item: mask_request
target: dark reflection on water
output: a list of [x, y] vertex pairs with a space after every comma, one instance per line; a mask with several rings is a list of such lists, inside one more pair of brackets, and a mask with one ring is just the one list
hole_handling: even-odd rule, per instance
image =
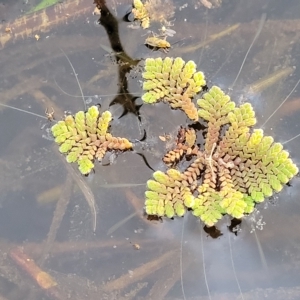
[[[299, 261], [300, 237], [298, 228], [299, 216], [299, 177], [295, 178], [281, 193], [257, 207], [256, 211], [238, 224], [225, 217], [214, 229], [208, 229], [190, 214], [174, 220], [147, 221], [143, 213], [143, 198], [146, 182], [152, 174], [142, 157], [130, 152], [105, 157], [103, 164], [108, 166], [96, 165], [94, 174], [81, 178], [94, 194], [98, 210], [96, 233], [92, 233], [92, 215], [88, 204], [74, 180], [67, 186], [69, 172], [53, 149], [48, 130], [50, 126], [47, 120], [6, 108], [1, 108], [0, 131], [1, 194], [0, 227], [2, 255], [22, 244], [26, 253], [55, 278], [62, 295], [78, 299], [126, 299], [153, 299], [300, 299]], [[231, 95], [232, 99], [238, 103], [250, 101], [257, 115], [257, 128], [263, 127], [265, 133], [283, 143], [300, 133], [299, 118], [299, 88], [297, 88], [269, 121], [264, 123], [291, 91], [299, 79], [299, 21], [297, 12], [300, 8], [298, 1], [242, 1], [238, 3], [224, 0], [221, 7], [210, 10], [200, 7], [196, 11], [192, 2], [180, 10], [178, 2], [172, 29], [177, 32], [170, 42], [186, 39], [174, 45], [168, 54], [153, 52], [143, 46], [145, 30], [128, 28], [129, 23], [122, 21], [128, 2], [124, 1], [114, 10], [119, 1], [113, 1], [108, 8], [112, 13], [118, 12], [117, 21], [111, 16], [101, 22], [111, 29], [92, 25], [96, 17], [84, 16], [70, 24], [54, 28], [39, 41], [21, 40], [6, 45], [0, 52], [0, 86], [2, 103], [43, 115], [46, 107], [54, 107], [56, 119], [60, 119], [65, 111], [75, 112], [84, 108], [75, 77], [68, 62], [59, 49], [64, 49], [74, 66], [90, 106], [100, 103], [103, 110], [109, 109], [115, 117], [112, 123], [112, 133], [135, 141], [137, 152], [142, 154], [153, 169], [166, 170], [161, 160], [166, 145], [157, 136], [167, 134], [175, 139], [179, 125], [187, 123], [184, 114], [179, 111], [170, 111], [168, 106], [162, 103], [155, 106], [141, 105], [141, 73], [138, 61], [147, 57], [181, 56], [186, 60], [194, 60], [207, 77], [209, 86], [218, 85]], [[0, 295], [9, 299], [62, 299], [33, 285], [32, 278], [16, 266], [8, 256], [3, 256], [0, 267], [4, 279], [0, 280]], [[67, 199], [66, 210], [57, 232], [54, 244], [44, 246], [57, 203], [63, 190]], [[287, 75], [268, 87], [253, 92], [253, 83], [275, 72], [287, 69]], [[295, 162], [300, 163], [298, 138], [284, 144]], [[238, 22], [240, 27], [223, 37], [210, 42], [211, 37]], [[263, 14], [267, 14], [262, 29], [245, 59], [246, 54], [257, 32]], [[114, 49], [118, 54], [108, 53], [108, 48]], [[139, 142], [145, 131], [146, 139]], [[118, 28], [119, 34], [111, 35]], [[203, 48], [198, 45], [208, 42]], [[6, 9], [13, 8], [6, 3]], [[158, 31], [158, 24], [152, 26]], [[228, 88], [235, 82], [233, 89]]]

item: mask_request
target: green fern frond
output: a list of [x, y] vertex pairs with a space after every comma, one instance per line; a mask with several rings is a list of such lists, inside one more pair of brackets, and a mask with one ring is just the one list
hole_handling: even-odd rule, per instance
[[68, 163], [78, 162], [79, 169], [82, 174], [88, 174], [94, 167], [93, 161], [96, 157], [100, 161], [107, 150], [119, 150], [124, 151], [132, 148], [132, 144], [127, 139], [121, 138], [116, 138], [107, 133], [111, 119], [112, 119], [111, 113], [108, 111], [103, 112], [101, 117], [97, 106], [91, 106], [86, 112], [80, 111], [73, 116], [69, 115], [65, 117], [65, 120], [61, 121], [51, 127], [52, 134], [55, 138], [55, 142], [60, 145], [59, 151], [67, 155], [66, 158]]
[[143, 90], [147, 92], [142, 96], [142, 100], [146, 103], [154, 103], [160, 101], [169, 102], [172, 108], [178, 108], [184, 111], [190, 119], [197, 121], [198, 117], [196, 108], [192, 101], [192, 99], [197, 93], [201, 91], [203, 86], [206, 84], [204, 74], [201, 72], [196, 72], [196, 64], [192, 61], [185, 62], [182, 58], [178, 57], [174, 59], [169, 57], [164, 59], [158, 58], [155, 59], [151, 58], [146, 59], [145, 64], [145, 71], [142, 75], [145, 80], [143, 83]]

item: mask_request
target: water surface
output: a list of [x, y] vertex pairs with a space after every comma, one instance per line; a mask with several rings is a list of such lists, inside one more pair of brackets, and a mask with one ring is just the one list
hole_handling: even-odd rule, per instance
[[[104, 158], [103, 166], [97, 163], [94, 174], [80, 178], [94, 194], [98, 209], [96, 233], [92, 232], [92, 216], [87, 202], [74, 179], [70, 179], [70, 171], [57, 154], [49, 132], [50, 124], [48, 120], [7, 108], [1, 108], [0, 129], [1, 196], [0, 223], [0, 236], [4, 254], [19, 246], [56, 280], [62, 295], [71, 295], [73, 299], [123, 299], [127, 293], [131, 299], [300, 299], [299, 260], [299, 177], [295, 178], [281, 193], [257, 206], [257, 210], [236, 227], [236, 234], [228, 230], [231, 220], [226, 217], [218, 223], [219, 237], [214, 239], [203, 228], [203, 224], [190, 214], [173, 220], [148, 221], [143, 214], [145, 184], [153, 172], [147, 165], [160, 170], [166, 169], [161, 160], [166, 146], [157, 136], [165, 134], [175, 135], [179, 126], [188, 122], [181, 111], [170, 111], [167, 105], [161, 103], [155, 106], [141, 105], [141, 65], [121, 68], [113, 54], [107, 49], [122, 46], [128, 57], [138, 60], [150, 57], [180, 56], [186, 60], [194, 60], [207, 77], [208, 86], [218, 85], [238, 103], [249, 101], [253, 105], [258, 121], [255, 128], [263, 128], [265, 133], [283, 143], [300, 133], [299, 120], [299, 87], [295, 90], [269, 121], [263, 124], [292, 90], [299, 79], [299, 26], [298, 12], [300, 8], [298, 1], [242, 1], [238, 3], [224, 0], [220, 7], [208, 10], [198, 3], [173, 1], [177, 8], [172, 21], [176, 35], [168, 40], [174, 44], [168, 54], [146, 48], [144, 44], [146, 31], [122, 20], [128, 9], [128, 1], [113, 1], [108, 7], [115, 19], [109, 19], [112, 31], [106, 31], [104, 26], [95, 23], [98, 17], [90, 14], [40, 34], [40, 39], [28, 38], [7, 43], [0, 51], [0, 81], [1, 103], [43, 115], [46, 108], [54, 108], [56, 120], [62, 118], [64, 111], [74, 113], [85, 108], [71, 67], [60, 48], [67, 54], [75, 69], [89, 105], [100, 103], [103, 110], [109, 109], [115, 117], [112, 123], [112, 134], [138, 141], [147, 132], [146, 140], [137, 144], [137, 151], [145, 156], [146, 164], [142, 157], [132, 152]], [[4, 278], [1, 282], [1, 296], [11, 299], [57, 299], [34, 285], [28, 274], [21, 271], [9, 257], [0, 262]], [[57, 234], [50, 246], [45, 243], [55, 212], [56, 203], [68, 200], [62, 220], [58, 225]], [[290, 68], [290, 73], [268, 87], [254, 92], [249, 89], [253, 83], [275, 72]], [[300, 138], [287, 142], [285, 146], [295, 162], [300, 163]], [[20, 14], [23, 3], [2, 2], [8, 15], [4, 22], [14, 21], [17, 6]], [[238, 23], [240, 27], [223, 37], [212, 41], [211, 37]], [[157, 32], [161, 25], [156, 23], [150, 28]], [[114, 226], [131, 215], [128, 221]], [[120, 35], [113, 35], [116, 27]]]

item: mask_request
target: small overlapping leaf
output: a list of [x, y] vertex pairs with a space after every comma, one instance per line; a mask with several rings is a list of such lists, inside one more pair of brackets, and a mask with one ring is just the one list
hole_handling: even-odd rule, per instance
[[224, 210], [220, 205], [222, 198], [221, 198], [219, 193], [210, 188], [205, 192], [200, 194], [195, 200], [194, 206], [192, 207], [193, 211], [193, 215], [197, 216], [198, 217], [208, 226], [213, 226], [217, 221], [221, 219], [223, 214], [224, 214]]

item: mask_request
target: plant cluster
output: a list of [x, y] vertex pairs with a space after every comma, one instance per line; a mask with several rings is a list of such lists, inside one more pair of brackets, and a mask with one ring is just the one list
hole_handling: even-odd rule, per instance
[[[212, 226], [225, 214], [239, 219], [252, 212], [256, 203], [263, 202], [265, 198], [272, 196], [274, 192], [280, 192], [285, 184], [298, 173], [298, 169], [280, 143], [275, 143], [272, 137], [263, 135], [262, 129], [256, 129], [251, 132], [250, 128], [256, 123], [255, 113], [250, 103], [246, 103], [237, 108], [234, 102], [219, 88], [214, 86], [197, 101], [199, 109], [197, 113], [207, 124], [207, 130], [203, 147], [197, 145], [194, 129], [180, 129], [175, 148], [167, 153], [163, 160], [169, 166], [175, 166], [184, 159], [193, 159], [192, 163], [182, 172], [172, 167], [165, 172], [157, 171], [153, 173], [153, 178], [147, 182], [148, 189], [145, 194], [145, 209], [147, 214], [152, 215], [172, 217], [176, 216], [183, 216], [188, 208], [208, 226]], [[144, 98], [157, 100], [157, 92], [153, 91]]]
[[[159, 101], [165, 101], [173, 108], [181, 108], [192, 121], [196, 121], [200, 118], [202, 123], [206, 123], [206, 129], [202, 131], [202, 145], [197, 144], [197, 133], [192, 127], [179, 129], [174, 148], [162, 158], [168, 168], [166, 172], [159, 171], [153, 172], [153, 178], [147, 181], [147, 190], [145, 194], [145, 210], [148, 215], [166, 216], [170, 218], [184, 215], [186, 210], [190, 210], [208, 226], [212, 226], [226, 214], [239, 219], [253, 211], [256, 203], [262, 202], [267, 198], [278, 192], [298, 173], [298, 169], [280, 143], [275, 143], [272, 137], [264, 135], [262, 129], [251, 129], [256, 123], [255, 113], [250, 103], [244, 103], [238, 107], [219, 87], [214, 86], [197, 101], [197, 107], [192, 101], [196, 94], [200, 92], [206, 84], [204, 74], [196, 71], [196, 64], [192, 61], [185, 63], [181, 58], [148, 58], [145, 62], [145, 70], [142, 75], [144, 79], [143, 88], [146, 91], [142, 98], [145, 103], [155, 103]], [[107, 151], [114, 150], [124, 151], [132, 148], [132, 143], [125, 138], [113, 137], [108, 131], [112, 117], [110, 111], [104, 111], [101, 116], [97, 106], [92, 106], [86, 112], [80, 111], [73, 116], [69, 115], [52, 127], [52, 132], [61, 153], [65, 153], [68, 163], [77, 162], [81, 173], [88, 174], [93, 168], [95, 159], [100, 161]]]
[[94, 167], [94, 159], [101, 161], [107, 151], [116, 150], [124, 151], [132, 148], [132, 143], [125, 138], [115, 137], [108, 133], [109, 124], [112, 119], [112, 115], [108, 110], [100, 114], [97, 106], [92, 106], [85, 112], [81, 111], [77, 112], [74, 116], [70, 115], [66, 116], [65, 119], [53, 125], [51, 129], [52, 133], [55, 138], [55, 142], [60, 145], [59, 151], [67, 155], [66, 158], [68, 163], [77, 162], [81, 173], [87, 175]]

